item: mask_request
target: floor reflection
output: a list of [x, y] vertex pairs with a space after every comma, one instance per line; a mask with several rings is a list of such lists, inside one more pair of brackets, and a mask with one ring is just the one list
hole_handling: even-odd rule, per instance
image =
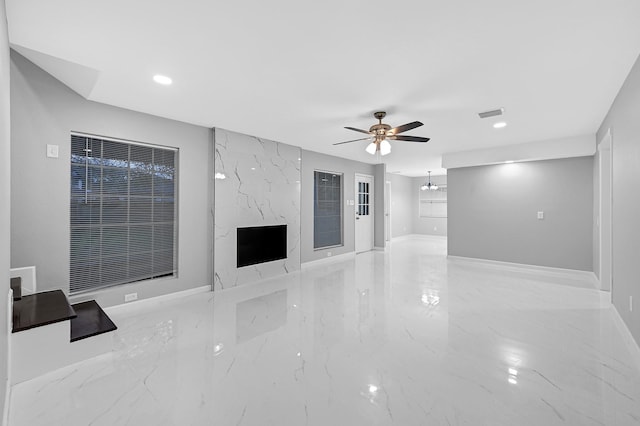
[[241, 343], [260, 335], [277, 329], [285, 325], [287, 318], [287, 290], [285, 289], [237, 303], [236, 308], [236, 342]]

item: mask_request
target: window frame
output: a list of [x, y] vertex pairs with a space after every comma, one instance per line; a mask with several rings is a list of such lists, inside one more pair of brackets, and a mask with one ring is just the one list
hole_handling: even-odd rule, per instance
[[[179, 148], [81, 132], [71, 131], [69, 135], [70, 151], [69, 159], [70, 169], [69, 200], [70, 204], [69, 221], [69, 294], [73, 296], [107, 289], [128, 284], [161, 279], [174, 279], [178, 277]], [[88, 202], [88, 169], [100, 169], [98, 189], [92, 196], [99, 210], [99, 217], [95, 222], [93, 216], [88, 222], [80, 217], [74, 221], [74, 206], [83, 199], [74, 190], [74, 167], [83, 165], [87, 173], [84, 178], [85, 203]], [[106, 229], [122, 231], [121, 236], [126, 234], [126, 241], [119, 242], [126, 249], [117, 257], [126, 259], [126, 278], [116, 278], [115, 267], [111, 270], [103, 269], [106, 263], [117, 258], [104, 254]], [[133, 171], [139, 173], [132, 165], [135, 161], [133, 146], [143, 148], [137, 154], [146, 154], [145, 148], [149, 150], [151, 161], [137, 160], [141, 169], [148, 168], [149, 180], [148, 186], [143, 185], [142, 194], [135, 192]], [[118, 168], [126, 170], [122, 180], [126, 182], [126, 192], [106, 192], [104, 171]], [[100, 156], [77, 156], [74, 152], [74, 138], [84, 138], [99, 142], [101, 149]], [[119, 160], [103, 156], [105, 151], [104, 142], [113, 143], [112, 147], [123, 148], [117, 144], [126, 145], [126, 167], [111, 164]], [[85, 247], [75, 247], [79, 242], [74, 232], [82, 229], [99, 234], [99, 240], [88, 243], [90, 249], [88, 255]], [[116, 200], [115, 215], [122, 214], [122, 202], [126, 202], [126, 220], [112, 222], [105, 210], [105, 201]], [[146, 203], [149, 209], [148, 220], [132, 218], [137, 209], [131, 201]], [[87, 262], [89, 268], [97, 266], [101, 269], [97, 273], [98, 279], [96, 284], [85, 283], [94, 272], [81, 271], [82, 262]], [[155, 192], [156, 179], [171, 179], [172, 185]], [[137, 240], [143, 227], [150, 231], [148, 239]], [[131, 247], [141, 241], [148, 247], [141, 251]], [[159, 153], [167, 159], [168, 176], [162, 160], [155, 156]], [[166, 201], [173, 203], [172, 209], [165, 210], [161, 204]], [[144, 259], [146, 254], [150, 260], [150, 267]], [[167, 244], [167, 248], [159, 246], [155, 244]], [[84, 157], [84, 162], [73, 161]], [[136, 266], [144, 271], [135, 271]], [[163, 210], [157, 211], [156, 204]], [[102, 274], [106, 271], [107, 278]]]
[[[313, 190], [313, 203], [314, 207], [313, 212], [313, 250], [315, 251], [344, 246], [344, 206], [343, 202], [344, 196], [344, 173], [340, 172], [318, 169], [314, 169]], [[339, 190], [339, 195], [337, 200], [338, 204], [339, 220], [339, 227], [340, 243], [335, 244], [316, 246], [317, 220], [318, 219], [317, 212], [318, 197], [319, 189], [317, 183], [317, 178], [319, 174], [334, 175], [340, 177]], [[325, 216], [321, 216], [321, 218], [331, 217], [327, 215]]]

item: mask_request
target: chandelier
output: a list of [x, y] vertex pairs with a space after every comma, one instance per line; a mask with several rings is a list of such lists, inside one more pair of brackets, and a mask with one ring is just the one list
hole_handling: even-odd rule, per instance
[[434, 191], [438, 189], [438, 187], [435, 183], [431, 183], [430, 179], [430, 175], [431, 171], [428, 171], [428, 181], [423, 184], [420, 188], [423, 191], [428, 190], [432, 190]]

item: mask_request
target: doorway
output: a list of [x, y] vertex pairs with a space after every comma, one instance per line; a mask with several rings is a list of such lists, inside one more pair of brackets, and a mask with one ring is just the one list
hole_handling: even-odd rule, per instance
[[604, 291], [611, 291], [612, 281], [612, 234], [611, 230], [612, 224], [612, 154], [612, 140], [610, 131], [609, 129], [598, 146], [599, 156], [599, 237], [600, 244], [599, 251], [599, 267], [600, 288]]
[[374, 180], [373, 176], [367, 175], [355, 174], [355, 192], [356, 196], [355, 215], [355, 252], [358, 253], [373, 250], [374, 236]]

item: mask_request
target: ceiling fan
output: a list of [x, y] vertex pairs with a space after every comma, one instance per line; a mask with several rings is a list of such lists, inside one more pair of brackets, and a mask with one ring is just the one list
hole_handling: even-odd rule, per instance
[[378, 111], [373, 114], [375, 118], [379, 120], [379, 123], [372, 126], [368, 131], [352, 127], [344, 127], [347, 129], [370, 135], [368, 137], [341, 142], [332, 145], [339, 145], [364, 140], [371, 140], [371, 143], [367, 146], [366, 151], [372, 155], [379, 151], [383, 155], [388, 154], [391, 150], [391, 146], [388, 140], [393, 140], [413, 142], [429, 142], [429, 138], [413, 136], [399, 135], [399, 134], [413, 129], [422, 126], [423, 123], [416, 121], [393, 128], [388, 124], [382, 123], [382, 119], [386, 116], [386, 112], [382, 111]]

